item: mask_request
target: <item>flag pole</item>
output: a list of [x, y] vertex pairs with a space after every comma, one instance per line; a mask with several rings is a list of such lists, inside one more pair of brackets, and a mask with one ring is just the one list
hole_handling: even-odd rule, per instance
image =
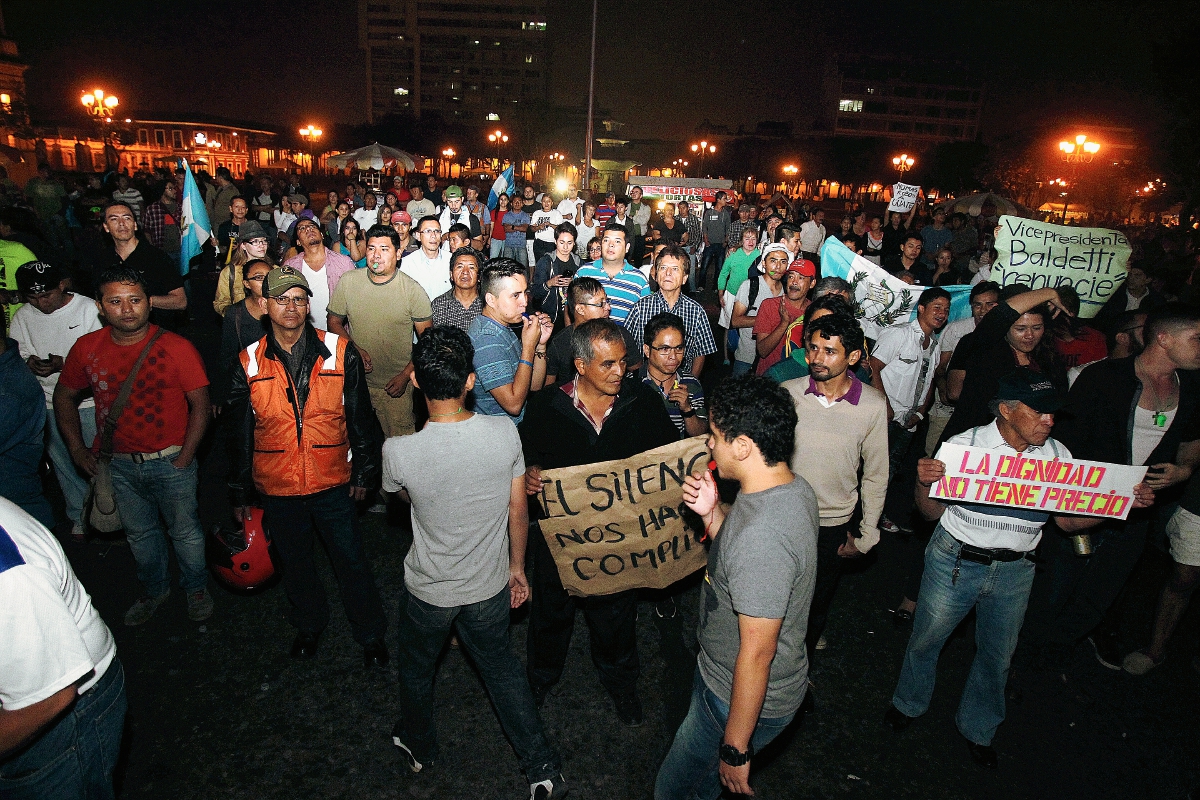
[[593, 143], [594, 108], [595, 61], [596, 49], [596, 35], [598, 11], [598, 0], [593, 0], [593, 6], [588, 100], [587, 125], [585, 148], [585, 169], [582, 183], [583, 189], [590, 189], [590, 175], [592, 163]]

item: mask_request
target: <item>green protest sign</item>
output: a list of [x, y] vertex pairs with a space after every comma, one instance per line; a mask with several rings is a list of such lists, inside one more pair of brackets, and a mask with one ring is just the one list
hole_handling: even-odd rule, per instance
[[1080, 318], [1090, 318], [1096, 315], [1107, 299], [1121, 287], [1125, 279], [1131, 247], [1127, 238], [1120, 232], [1106, 229], [1069, 227], [1011, 216], [1003, 216], [999, 219], [995, 244], [998, 256], [990, 277], [1003, 286], [1018, 283], [1025, 284], [1035, 289], [1072, 284], [1081, 299]]

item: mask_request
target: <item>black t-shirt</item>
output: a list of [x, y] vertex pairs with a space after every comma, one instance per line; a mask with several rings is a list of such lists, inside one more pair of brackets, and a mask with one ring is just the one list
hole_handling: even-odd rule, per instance
[[[916, 279], [918, 285], [925, 286], [929, 286], [932, 274], [926, 265], [918, 259], [908, 270], [913, 274]], [[883, 263], [883, 269], [893, 275], [897, 275], [905, 270], [901, 255], [894, 255], [885, 259]]]
[[676, 219], [673, 227], [667, 227], [664, 222], [660, 220], [653, 225], [653, 229], [660, 232], [661, 241], [676, 244], [680, 244], [683, 236], [687, 231], [686, 225]]
[[[555, 377], [555, 383], [562, 383], [572, 379], [576, 373], [572, 354], [571, 337], [573, 326], [568, 326], [554, 335], [547, 345], [547, 366], [546, 375]], [[621, 330], [627, 351], [627, 375], [635, 371], [642, 361], [641, 352], [637, 347], [631, 335], [622, 326]]]
[[136, 270], [141, 273], [147, 284], [150, 296], [164, 296], [176, 289], [183, 287], [184, 283], [179, 266], [166, 253], [144, 240], [139, 240], [138, 245], [123, 263], [114, 249], [108, 249], [105, 254], [106, 258], [98, 264], [97, 280], [104, 270], [110, 267], [122, 266]]

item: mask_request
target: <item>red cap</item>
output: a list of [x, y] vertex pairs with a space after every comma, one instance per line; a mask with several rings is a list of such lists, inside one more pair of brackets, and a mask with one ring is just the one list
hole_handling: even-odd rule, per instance
[[816, 274], [816, 265], [811, 261], [801, 257], [792, 261], [788, 268], [787, 272], [795, 272], [803, 276], [813, 278]]

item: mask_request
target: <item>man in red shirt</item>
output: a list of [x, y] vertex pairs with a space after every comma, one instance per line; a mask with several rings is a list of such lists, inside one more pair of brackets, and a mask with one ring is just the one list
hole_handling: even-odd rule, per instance
[[[150, 303], [144, 277], [134, 268], [113, 267], [100, 274], [97, 307], [107, 327], [81, 337], [68, 352], [53, 400], [60, 431], [74, 462], [88, 475], [95, 474], [101, 436], [92, 444], [83, 441], [77, 406], [88, 388], [95, 397], [97, 430], [102, 430], [124, 381], [144, 348], [151, 348], [140, 369], [131, 394], [114, 432], [111, 468], [117, 505], [145, 594], [125, 613], [125, 625], [142, 625], [169, 596], [167, 534], [172, 541], [180, 569], [190, 620], [201, 621], [212, 615], [213, 601], [207, 590], [204, 536], [198, 517], [196, 451], [207, 427], [209, 403], [208, 381], [200, 355], [186, 339], [165, 330], [152, 342], [160, 327], [150, 323]], [[167, 531], [162, 530], [160, 516], [167, 521]]]
[[805, 310], [809, 303], [808, 294], [815, 280], [816, 268], [813, 262], [799, 257], [791, 262], [784, 276], [784, 294], [764, 300], [755, 319], [754, 332], [756, 348], [759, 358], [756, 372], [761, 375], [781, 360], [784, 342], [790, 329], [795, 323], [803, 321]]

